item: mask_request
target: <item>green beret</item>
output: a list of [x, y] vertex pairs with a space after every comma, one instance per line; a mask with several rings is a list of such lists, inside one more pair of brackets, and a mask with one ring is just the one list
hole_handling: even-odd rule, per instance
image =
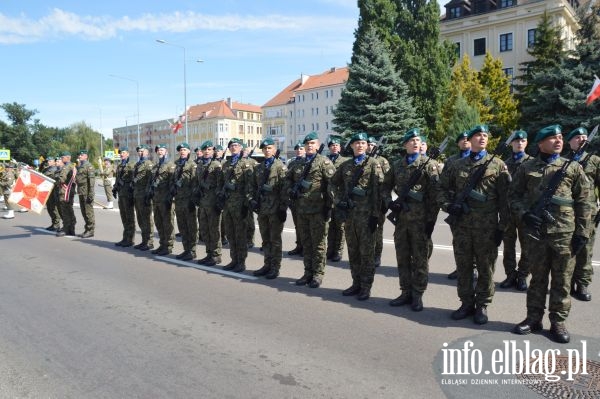
[[468, 130], [467, 137], [469, 139], [470, 139], [477, 133], [481, 133], [479, 132], [485, 133], [489, 133], [489, 129], [487, 125], [477, 125], [469, 131]]
[[120, 148], [118, 152], [120, 153], [123, 152], [129, 152], [128, 147], [123, 147], [121, 148]]
[[420, 128], [412, 128], [405, 133], [402, 139], [402, 143], [403, 145], [413, 138], [416, 137], [421, 137], [422, 131]]
[[367, 141], [369, 142], [367, 143], [377, 144], [377, 139], [375, 137], [371, 136], [369, 136]]
[[304, 139], [303, 142], [305, 144], [309, 141], [316, 140], [320, 139], [319, 138], [318, 134], [316, 132], [312, 132], [308, 134], [307, 134]]
[[242, 146], [243, 146], [243, 141], [241, 139], [237, 138], [233, 138], [228, 142], [227, 146], [228, 148], [233, 144], [238, 144]]
[[267, 138], [265, 138], [260, 144], [259, 148], [261, 149], [269, 145], [274, 145], [275, 143], [273, 139], [269, 137]]
[[78, 152], [79, 155], [86, 154], [87, 156], [88, 152], [87, 150], [81, 150]]
[[548, 137], [555, 136], [561, 134], [562, 134], [562, 128], [560, 125], [556, 124], [557, 125], [551, 125], [544, 128], [537, 132], [536, 136], [535, 137], [535, 143], [538, 143]]
[[139, 151], [144, 149], [148, 150], [149, 149], [147, 145], [143, 144], [140, 145], [136, 147], [136, 151]]
[[222, 151], [224, 150], [222, 146], [221, 145], [217, 145], [215, 148], [216, 151]]
[[209, 140], [205, 140], [200, 146], [200, 149], [203, 150], [204, 150], [210, 147], [214, 147], [213, 142]]
[[466, 139], [464, 138], [468, 138], [468, 131], [464, 131], [464, 132], [459, 133], [455, 139], [455, 143], [458, 143], [460, 141]]
[[523, 139], [527, 139], [528, 136], [526, 131], [522, 130], [519, 130], [515, 132], [514, 136], [512, 141], [517, 140]]
[[190, 147], [188, 143], [186, 142], [184, 142], [180, 144], [176, 147], [177, 152], [178, 151], [179, 151], [183, 148], [185, 148], [189, 150], [190, 150]]
[[156, 145], [155, 150], [156, 151], [161, 148], [167, 149], [167, 145], [163, 143]]
[[427, 137], [424, 135], [422, 135], [420, 136], [422, 143], [427, 143]]
[[68, 151], [64, 151], [60, 153], [60, 157], [69, 156], [71, 156], [71, 153]]
[[357, 141], [368, 141], [369, 138], [367, 133], [363, 132], [353, 134], [350, 139], [349, 144], [351, 144]]
[[303, 142], [301, 141], [299, 141], [295, 144], [294, 149], [294, 150], [298, 150], [299, 148], [303, 148]]
[[328, 139], [328, 146], [332, 145], [333, 144], [340, 144], [341, 146], [342, 141], [342, 137], [337, 135], [330, 135]]
[[569, 141], [576, 136], [580, 135], [584, 135], [587, 136], [588, 134], [587, 129], [586, 129], [582, 127], [578, 127], [572, 131], [567, 135], [566, 139], [567, 143]]

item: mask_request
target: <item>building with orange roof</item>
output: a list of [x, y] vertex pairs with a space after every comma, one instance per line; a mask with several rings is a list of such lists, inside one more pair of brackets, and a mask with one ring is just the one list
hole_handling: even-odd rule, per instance
[[321, 140], [325, 141], [330, 134], [334, 134], [333, 127], [333, 111], [341, 96], [342, 91], [348, 79], [348, 67], [338, 68], [334, 67], [318, 75], [301, 74], [300, 78], [291, 83], [274, 97], [262, 106], [263, 124], [265, 131], [265, 136], [270, 136], [277, 139], [283, 152], [287, 152], [288, 156], [293, 155], [293, 148], [296, 142], [303, 139], [310, 132], [317, 132]]

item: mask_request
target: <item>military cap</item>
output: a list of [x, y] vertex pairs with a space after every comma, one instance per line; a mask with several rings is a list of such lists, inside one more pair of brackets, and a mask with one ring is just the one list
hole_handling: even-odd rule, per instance
[[294, 149], [294, 150], [298, 150], [298, 149], [303, 147], [303, 142], [301, 141], [299, 141], [295, 144]]
[[216, 151], [222, 151], [224, 150], [222, 146], [221, 145], [217, 145], [215, 148]]
[[474, 135], [481, 132], [484, 133], [489, 133], [489, 129], [488, 126], [483, 124], [484, 125], [478, 125], [471, 129], [467, 134], [467, 139], [471, 139]]
[[107, 161], [111, 161], [113, 160], [109, 157], [104, 157], [103, 160], [105, 161], [109, 160]]
[[420, 128], [412, 128], [405, 133], [402, 139], [402, 144], [404, 144], [410, 140], [415, 137], [421, 137], [422, 131]]
[[367, 140], [369, 142], [367, 143], [373, 144], [377, 144], [377, 139], [375, 137], [371, 136], [369, 136]]
[[144, 149], [148, 150], [149, 149], [147, 145], [143, 144], [140, 145], [136, 147], [136, 151], [139, 151]]
[[214, 147], [213, 142], [209, 140], [205, 140], [200, 146], [200, 149], [203, 150], [204, 150], [210, 147]]
[[60, 157], [69, 156], [71, 156], [71, 153], [68, 151], [64, 151], [60, 153]]
[[468, 131], [465, 131], [458, 134], [455, 139], [455, 143], [458, 143], [460, 141], [466, 139], [464, 138], [468, 138]]
[[566, 139], [567, 143], [569, 141], [576, 136], [580, 135], [584, 135], [587, 136], [588, 134], [587, 129], [586, 129], [583, 127], [578, 127], [572, 131], [567, 135]]
[[305, 144], [309, 141], [316, 140], [320, 139], [319, 138], [318, 134], [316, 132], [312, 132], [308, 134], [307, 134], [304, 139], [303, 142]]
[[86, 154], [87, 156], [88, 152], [88, 151], [84, 149], [80, 150], [79, 151], [78, 153], [79, 155]]
[[340, 144], [341, 146], [342, 140], [342, 136], [332, 135], [328, 137], [328, 146], [332, 145], [333, 144]]
[[180, 144], [176, 147], [177, 152], [178, 151], [179, 151], [183, 148], [185, 148], [189, 150], [190, 150], [190, 147], [188, 143], [186, 142], [184, 142]]
[[119, 149], [119, 153], [124, 152], [129, 152], [128, 147], [123, 147]]
[[528, 136], [526, 131], [522, 130], [519, 130], [515, 132], [512, 141], [517, 140], [523, 139], [527, 139]]
[[351, 144], [357, 141], [368, 141], [369, 138], [367, 133], [363, 132], [360, 132], [353, 134], [350, 139], [349, 144]]
[[155, 153], [156, 152], [161, 148], [167, 149], [167, 145], [163, 143], [159, 144], [157, 144], [154, 149]]
[[538, 143], [548, 137], [555, 136], [561, 134], [562, 134], [562, 128], [560, 125], [556, 124], [557, 125], [551, 125], [544, 128], [537, 132], [535, 139], [535, 143]]
[[238, 144], [242, 146], [243, 146], [243, 141], [241, 139], [237, 138], [233, 138], [228, 142], [227, 146], [228, 148], [233, 144]]
[[425, 143], [427, 143], [427, 136], [426, 136], [422, 134], [420, 137], [422, 142]]
[[269, 145], [274, 145], [275, 143], [273, 139], [269, 137], [268, 137], [261, 141], [259, 148], [261, 149]]

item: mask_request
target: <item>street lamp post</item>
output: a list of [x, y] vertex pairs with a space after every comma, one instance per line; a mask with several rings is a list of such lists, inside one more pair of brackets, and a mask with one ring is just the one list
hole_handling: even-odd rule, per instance
[[137, 140], [139, 146], [140, 142], [140, 132], [139, 111], [139, 83], [138, 81], [131, 78], [111, 74], [110, 77], [126, 80], [133, 82], [136, 84], [136, 88], [137, 108]]

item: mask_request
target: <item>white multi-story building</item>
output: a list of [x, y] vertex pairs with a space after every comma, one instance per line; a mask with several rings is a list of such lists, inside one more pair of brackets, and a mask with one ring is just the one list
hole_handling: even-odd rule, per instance
[[336, 68], [334, 67], [318, 75], [307, 75], [303, 74], [274, 97], [262, 106], [263, 124], [265, 131], [265, 136], [271, 136], [278, 139], [282, 152], [287, 151], [288, 155], [292, 154], [294, 145], [305, 137], [309, 132], [317, 132], [322, 142], [331, 134], [336, 134], [333, 130], [333, 112], [341, 96], [342, 91], [348, 79], [348, 67]]

